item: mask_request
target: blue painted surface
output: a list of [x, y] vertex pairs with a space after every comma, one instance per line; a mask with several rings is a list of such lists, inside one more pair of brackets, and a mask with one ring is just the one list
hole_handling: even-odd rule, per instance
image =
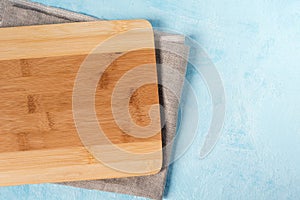
[[[224, 83], [226, 95], [226, 118], [221, 138], [213, 152], [204, 160], [199, 160], [199, 152], [211, 118], [210, 109], [210, 100], [202, 78], [190, 70], [188, 76], [197, 92], [201, 102], [200, 108], [200, 125], [197, 136], [193, 144], [186, 154], [172, 166], [172, 171], [168, 183], [166, 199], [299, 199], [300, 193], [300, 46], [300, 1], [294, 0], [245, 0], [241, 1], [231, 0], [226, 1], [210, 0], [188, 0], [184, 1], [174, 0], [133, 1], [123, 0], [98, 1], [86, 0], [71, 1], [63, 0], [36, 0], [39, 2], [93, 15], [105, 19], [120, 19], [143, 18], [150, 19], [154, 26], [168, 27], [184, 33], [191, 36], [199, 42], [213, 61], [219, 72]], [[106, 199], [110, 198], [129, 199], [134, 197], [125, 195], [71, 188], [63, 186], [49, 184], [0, 188], [0, 199]], [[184, 135], [184, 127], [188, 125], [189, 120], [185, 119], [182, 123]]]

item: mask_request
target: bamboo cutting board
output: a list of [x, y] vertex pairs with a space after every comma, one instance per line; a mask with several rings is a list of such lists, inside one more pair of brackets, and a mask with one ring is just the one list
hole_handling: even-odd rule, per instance
[[120, 21], [104, 21], [23, 27], [5, 28], [0, 29], [0, 186], [52, 182], [74, 181], [147, 175], [156, 173], [160, 170], [162, 163], [162, 148], [160, 126], [160, 116], [153, 33], [151, 25], [145, 20], [124, 20]]

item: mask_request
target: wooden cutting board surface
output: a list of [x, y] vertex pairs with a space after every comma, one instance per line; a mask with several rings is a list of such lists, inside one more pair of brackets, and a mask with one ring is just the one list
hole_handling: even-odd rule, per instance
[[162, 163], [162, 145], [161, 141], [159, 104], [153, 33], [151, 25], [146, 20], [124, 20], [120, 21], [104, 21], [23, 27], [5, 28], [0, 29], [0, 186], [50, 182], [74, 181], [146, 175], [156, 173], [160, 170]]

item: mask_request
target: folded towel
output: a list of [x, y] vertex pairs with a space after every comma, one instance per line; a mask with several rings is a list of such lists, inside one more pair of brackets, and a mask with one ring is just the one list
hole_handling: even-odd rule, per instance
[[[26, 1], [22, 0], [0, 0], [0, 27], [7, 27], [33, 25], [61, 23], [98, 20], [97, 18], [92, 17], [64, 10]], [[164, 161], [165, 165], [158, 174], [147, 176], [112, 179], [100, 180], [84, 181], [61, 183], [69, 186], [113, 192], [133, 195], [145, 197], [153, 199], [161, 199], [163, 196], [168, 170], [167, 164], [171, 156], [171, 152], [164, 151]], [[175, 89], [181, 93], [183, 83], [183, 79], [179, 79], [173, 80], [174, 77], [171, 77], [167, 67], [171, 67], [184, 77], [186, 71], [188, 51], [189, 51], [188, 47], [184, 45], [184, 36], [180, 35], [166, 33], [155, 31], [155, 34], [157, 63], [161, 65], [158, 75], [161, 83], [167, 82], [171, 82]], [[164, 108], [162, 111], [162, 118], [164, 118], [166, 123], [162, 130], [162, 135], [163, 145], [169, 144], [175, 135], [179, 102], [174, 93], [166, 88], [160, 86], [159, 90], [160, 96], [160, 102]], [[172, 49], [172, 52], [165, 50], [160, 49]]]

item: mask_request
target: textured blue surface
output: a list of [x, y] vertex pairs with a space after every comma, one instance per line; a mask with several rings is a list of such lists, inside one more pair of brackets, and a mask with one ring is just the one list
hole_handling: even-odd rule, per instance
[[[172, 171], [168, 183], [166, 199], [299, 199], [300, 193], [300, 54], [300, 0], [245, 0], [241, 1], [231, 0], [226, 1], [212, 0], [164, 0], [142, 1], [116, 0], [104, 1], [80, 0], [76, 1], [58, 0], [37, 0], [39, 2], [93, 15], [105, 19], [118, 19], [145, 18], [150, 20], [155, 26], [168, 27], [184, 33], [191, 36], [199, 42], [213, 61], [219, 72], [224, 83], [226, 95], [226, 118], [221, 138], [213, 152], [204, 160], [199, 160], [199, 152], [211, 118], [210, 99], [202, 78], [190, 70], [188, 76], [197, 92], [201, 101], [200, 110], [200, 125], [197, 137], [193, 144], [186, 154], [172, 166]], [[110, 198], [131, 199], [131, 196], [72, 188], [50, 184], [0, 188], [0, 199], [106, 199]], [[188, 123], [187, 119], [182, 122], [183, 133]]]

